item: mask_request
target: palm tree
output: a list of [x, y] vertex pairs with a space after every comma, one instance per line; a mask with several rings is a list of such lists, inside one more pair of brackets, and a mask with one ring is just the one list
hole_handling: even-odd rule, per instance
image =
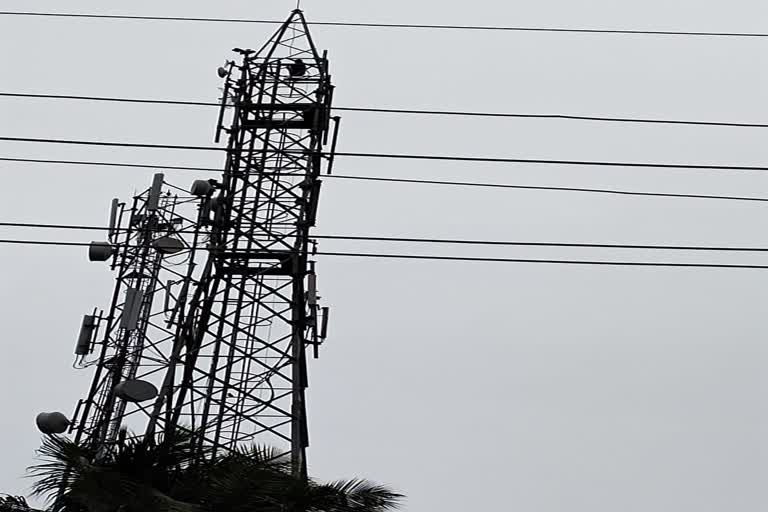
[[384, 512], [398, 508], [403, 496], [383, 486], [359, 479], [322, 484], [310, 479], [297, 478], [292, 475], [290, 462], [273, 449], [255, 446], [217, 456], [200, 457], [199, 451], [195, 451], [195, 434], [186, 432], [156, 442], [152, 439], [136, 439], [123, 435], [111, 450], [101, 453], [89, 446], [76, 443], [64, 437], [52, 436], [45, 439], [39, 453], [44, 461], [29, 469], [37, 479], [33, 486], [34, 493], [51, 498], [50, 512], [352, 512]]
[[20, 496], [14, 496], [5, 494], [0, 496], [0, 512], [21, 512], [32, 511], [25, 498]]
[[248, 449], [227, 454], [215, 460], [200, 472], [208, 484], [197, 487], [201, 492], [186, 494], [179, 488], [173, 494], [192, 502], [204, 504], [206, 510], [237, 512], [381, 512], [397, 509], [403, 496], [385, 487], [362, 479], [344, 480], [323, 484], [310, 479], [304, 480], [292, 476], [290, 462], [274, 450], [253, 446]]
[[190, 512], [199, 510], [190, 504], [179, 504], [159, 490], [165, 487], [164, 481], [172, 477], [172, 472], [191, 463], [191, 440], [188, 436], [165, 440], [159, 443], [140, 441], [123, 436], [108, 453], [102, 453], [87, 444], [78, 444], [62, 436], [50, 436], [45, 439], [39, 453], [44, 462], [30, 468], [32, 475], [38, 478], [33, 485], [34, 494], [51, 497], [50, 512], [99, 512], [155, 510]]

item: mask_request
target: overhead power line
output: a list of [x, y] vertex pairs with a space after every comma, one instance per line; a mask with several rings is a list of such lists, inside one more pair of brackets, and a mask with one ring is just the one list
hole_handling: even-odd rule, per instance
[[[699, 263], [655, 262], [637, 261], [578, 260], [548, 259], [474, 257], [430, 255], [400, 254], [370, 253], [336, 252], [317, 252], [316, 255], [323, 256], [331, 256], [365, 258], [374, 258], [442, 261], [471, 262], [520, 263], [553, 264], [591, 266], [642, 267], [704, 268], [719, 269], [768, 269], [768, 265]], [[89, 242], [50, 241], [38, 240], [0, 239], [0, 244], [83, 247], [90, 246]]]
[[35, 143], [97, 146], [151, 149], [186, 150], [211, 151], [227, 151], [228, 148], [212, 146], [178, 145], [166, 144], [138, 143], [100, 141], [90, 141], [82, 140], [60, 139], [32, 138], [21, 137], [0, 137], [0, 141]]
[[458, 111], [402, 109], [367, 108], [351, 107], [340, 107], [333, 110], [401, 114], [478, 117], [540, 119], [591, 121], [600, 122], [627, 123], [660, 124], [705, 126], [762, 128], [768, 128], [768, 124], [754, 123], [705, 121], [643, 118], [635, 118], [600, 116], [589, 116], [562, 114], [540, 114]]
[[674, 193], [650, 192], [632, 191], [612, 189], [556, 186], [520, 185], [509, 184], [453, 181], [378, 177], [341, 175], [333, 175], [328, 177], [336, 179], [415, 184], [447, 186], [474, 187], [545, 191], [573, 192], [628, 196], [636, 196], [699, 199], [768, 202], [768, 198], [741, 196]]
[[[455, 245], [512, 246], [575, 248], [610, 249], [659, 250], [690, 251], [735, 252], [768, 252], [768, 247], [701, 246], [681, 245], [621, 244], [546, 242], [514, 241], [482, 240], [452, 239], [374, 236], [334, 235], [311, 234], [311, 238], [329, 240], [363, 241]], [[98, 226], [46, 223], [6, 222], [0, 222], [0, 227], [38, 228], [51, 229], [97, 231], [108, 231], [112, 229], [106, 226]], [[190, 231], [180, 231], [177, 233], [185, 233]]]
[[[109, 102], [135, 103], [156, 104], [162, 104], [184, 106], [200, 106], [221, 107], [221, 102], [206, 102], [198, 101], [176, 100], [149, 99], [133, 98], [102, 97], [98, 96], [72, 95], [45, 94], [0, 92], [0, 96], [5, 97], [51, 99], [80, 100], [83, 101]], [[342, 109], [335, 107], [336, 111]]]
[[[753, 171], [768, 171], [768, 167], [762, 166], [657, 163], [577, 160], [541, 159], [494, 157], [430, 155], [359, 152], [336, 152], [335, 157], [342, 157], [388, 159], [402, 159], [467, 162], [537, 164], [577, 166], [598, 166], [648, 168], [686, 169], [693, 170]], [[34, 138], [22, 137], [0, 137], [0, 141], [78, 145], [178, 150], [221, 151], [228, 151], [227, 147], [203, 146], [97, 141]]]
[[128, 168], [177, 170], [188, 171], [211, 172], [222, 173], [223, 169], [211, 167], [181, 166], [158, 164], [121, 163], [119, 162], [95, 161], [62, 160], [50, 159], [13, 158], [11, 157], [0, 157], [0, 161], [16, 162], [21, 163], [37, 163], [71, 165], [96, 166], [113, 167]]
[[[768, 202], [768, 198], [743, 196], [673, 193], [633, 191], [596, 188], [526, 185], [438, 180], [414, 179], [345, 175], [335, 174], [323, 177], [324, 179], [365, 181], [372, 182], [447, 186], [546, 191], [593, 193], [611, 195], [676, 198], [741, 201], [754, 202]], [[160, 170], [173, 170], [207, 172], [222, 172], [221, 169], [209, 167], [179, 166], [160, 164], [121, 163], [117, 162], [39, 159], [0, 157], [0, 161], [24, 163], [37, 163], [62, 165], [100, 166], [107, 167], [130, 168]]]
[[[768, 124], [756, 123], [705, 121], [643, 118], [610, 117], [606, 116], [585, 116], [561, 114], [541, 114], [457, 111], [412, 109], [346, 107], [334, 107], [333, 110], [340, 111], [441, 116], [539, 119], [594, 121], [599, 122], [662, 124], [704, 126], [729, 127], [768, 128]], [[71, 95], [42, 94], [0, 92], [0, 97], [77, 100], [101, 102], [111, 102], [189, 106], [199, 106], [220, 107], [220, 103], [193, 101], [106, 97]]]
[[[683, 31], [661, 30], [616, 29], [511, 26], [487, 25], [422, 24], [406, 23], [377, 23], [334, 21], [332, 22], [309, 22], [309, 25], [318, 26], [413, 29], [490, 31], [574, 33], [592, 34], [641, 35], [727, 37], [751, 38], [760, 37], [768, 37], [768, 33], [711, 31]], [[237, 18], [192, 17], [173, 17], [130, 15], [116, 15], [96, 14], [4, 11], [0, 15], [97, 19], [151, 21], [195, 22], [222, 23], [271, 24], [278, 25], [284, 21]]]
[[722, 264], [696, 263], [654, 262], [622, 261], [582, 260], [538, 259], [473, 257], [396, 254], [360, 253], [333, 252], [318, 252], [317, 255], [332, 256], [341, 256], [367, 258], [405, 259], [416, 260], [428, 260], [474, 262], [519, 263], [526, 263], [597, 266], [659, 267], [698, 268], [745, 269], [768, 269], [768, 265]]
[[652, 168], [685, 169], [742, 171], [768, 171], [768, 167], [758, 166], [719, 165], [703, 164], [685, 164], [607, 161], [571, 160], [547, 159], [536, 159], [493, 157], [459, 156], [404, 154], [369, 153], [357, 152], [335, 152], [336, 157], [357, 157], [387, 159], [404, 159], [427, 160], [473, 162], [539, 164], [576, 166], [598, 166]]
[[674, 245], [623, 244], [585, 243], [511, 241], [484, 240], [450, 239], [368, 236], [330, 235], [312, 235], [313, 238], [332, 240], [366, 241], [387, 242], [457, 245], [511, 246], [542, 247], [573, 248], [612, 249], [657, 250], [694, 251], [751, 252], [768, 252], [768, 248], [752, 247], [706, 246]]

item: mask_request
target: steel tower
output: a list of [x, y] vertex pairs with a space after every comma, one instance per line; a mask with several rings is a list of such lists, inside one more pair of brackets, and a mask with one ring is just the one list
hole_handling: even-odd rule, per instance
[[131, 205], [113, 199], [110, 221], [109, 242], [92, 242], [89, 251], [91, 261], [111, 261], [111, 267], [117, 273], [111, 306], [107, 315], [96, 311], [84, 317], [76, 349], [76, 368], [95, 367], [94, 377], [86, 399], [80, 401], [71, 422], [70, 431], [76, 431], [76, 440], [88, 442], [98, 446], [107, 445], [115, 440], [123, 427], [144, 428], [142, 417], [146, 418], [144, 402], [154, 397], [159, 380], [158, 369], [165, 368], [177, 330], [174, 326], [183, 316], [185, 297], [191, 283], [195, 257], [200, 238], [199, 222], [201, 201], [198, 197], [173, 195], [165, 185], [163, 174], [156, 174], [150, 187], [134, 197]]
[[318, 305], [314, 263], [309, 260], [311, 251], [310, 228], [315, 225], [323, 168], [331, 169], [333, 150], [324, 154], [323, 147], [328, 143], [333, 89], [325, 54], [319, 54], [311, 38], [303, 13], [297, 9], [260, 51], [235, 49], [240, 55], [239, 61], [219, 70], [225, 82], [216, 140], [225, 132], [228, 136], [228, 155], [221, 185], [216, 186], [210, 204], [210, 241], [207, 261], [189, 304], [189, 313], [176, 341], [170, 365], [152, 413], [146, 434], [168, 433], [183, 425], [201, 433], [201, 442], [217, 450], [230, 450], [252, 441], [283, 447], [291, 456], [296, 474], [306, 475], [305, 450], [309, 443], [306, 413], [307, 348], [317, 348], [324, 338], [328, 310]]
[[[319, 306], [310, 232], [316, 218], [323, 170], [331, 171], [339, 118], [331, 118], [332, 87], [325, 53], [318, 54], [302, 12], [297, 9], [259, 51], [236, 49], [238, 60], [219, 69], [224, 92], [216, 130], [216, 143], [224, 133], [228, 137], [226, 162], [221, 180], [194, 181], [190, 196], [162, 194], [163, 178], [158, 174], [151, 188], [136, 197], [132, 209], [115, 201], [110, 242], [92, 244], [91, 260], [111, 260], [118, 275], [110, 313], [86, 315], [76, 351], [84, 361], [97, 346], [97, 335], [102, 323], [106, 331], [95, 359], [82, 365], [97, 367], [88, 397], [80, 402], [70, 427], [79, 439], [107, 448], [125, 428], [144, 436], [167, 436], [178, 430], [194, 430], [201, 455], [231, 450], [253, 442], [274, 446], [290, 456], [296, 476], [306, 476], [306, 448], [309, 442], [306, 413], [307, 351], [315, 353], [325, 337], [329, 309]], [[56, 432], [63, 417], [42, 418], [41, 431]]]

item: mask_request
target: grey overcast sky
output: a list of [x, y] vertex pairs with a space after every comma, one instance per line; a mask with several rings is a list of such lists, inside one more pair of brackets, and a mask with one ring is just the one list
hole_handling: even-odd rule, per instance
[[[326, 257], [318, 263], [321, 293], [332, 309], [331, 336], [319, 361], [312, 361], [310, 395], [311, 471], [320, 478], [363, 476], [396, 486], [409, 496], [406, 512], [489, 510], [536, 512], [758, 512], [768, 507], [768, 414], [766, 397], [768, 278], [766, 271], [604, 267], [342, 259]], [[339, 105], [655, 117], [768, 123], [768, 39], [439, 31], [318, 27], [313, 32], [319, 47], [329, 49]], [[330, 181], [324, 188], [317, 233], [619, 243], [718, 244], [768, 246], [768, 207], [757, 203]], [[49, 19], [0, 16], [0, 91], [216, 100], [219, 82], [215, 71], [235, 47], [259, 46], [275, 27], [256, 25]], [[95, 306], [107, 307], [113, 276], [75, 247], [0, 246], [0, 304], [2, 308], [0, 491], [26, 494], [30, 481], [23, 476], [40, 441], [33, 419], [43, 409], [70, 412], [85, 393], [91, 374], [70, 368], [80, 316]], [[478, 155], [483, 156], [768, 165], [768, 130], [509, 119], [442, 118], [346, 113], [343, 122], [340, 150]], [[761, 0], [568, 0], [447, 2], [434, 0], [304, 0], [302, 7], [313, 20], [767, 32], [768, 3]], [[339, 159], [338, 173], [658, 191], [768, 196], [768, 173]], [[207, 145], [211, 142], [216, 110], [184, 107], [106, 104], [0, 98], [0, 135]], [[109, 200], [144, 187], [154, 171], [1, 163], [0, 221], [105, 223]], [[283, 19], [295, 5], [294, 1], [2, 1], [1, 9]], [[765, 255], [659, 253], [645, 251], [391, 246], [324, 241], [321, 249], [532, 257], [768, 264]], [[62, 147], [3, 142], [0, 156], [115, 160], [201, 166], [220, 165], [220, 155], [151, 150]], [[91, 233], [4, 229], [0, 237], [89, 241]], [[168, 171], [167, 179], [185, 187], [198, 175]]]

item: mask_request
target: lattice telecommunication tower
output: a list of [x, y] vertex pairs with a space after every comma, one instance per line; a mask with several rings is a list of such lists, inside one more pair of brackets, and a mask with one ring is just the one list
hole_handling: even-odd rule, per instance
[[[323, 171], [331, 173], [339, 119], [330, 115], [333, 93], [326, 54], [317, 51], [302, 12], [297, 9], [259, 51], [235, 49], [239, 58], [218, 70], [225, 83], [215, 140], [228, 139], [226, 165], [220, 180], [197, 180], [188, 195], [166, 191], [162, 175], [157, 175], [150, 188], [135, 197], [131, 207], [114, 200], [110, 241], [91, 244], [91, 259], [111, 260], [118, 277], [109, 313], [86, 315], [77, 347], [81, 366], [96, 366], [90, 394], [81, 402], [69, 428], [79, 438], [107, 447], [127, 428], [143, 436], [167, 435], [179, 429], [193, 429], [206, 452], [224, 451], [255, 442], [281, 447], [290, 455], [296, 474], [306, 475], [306, 451], [309, 441], [306, 413], [307, 351], [315, 354], [326, 336], [328, 309], [319, 305], [310, 229], [315, 225]], [[43, 430], [60, 430], [55, 413], [42, 419]]]

